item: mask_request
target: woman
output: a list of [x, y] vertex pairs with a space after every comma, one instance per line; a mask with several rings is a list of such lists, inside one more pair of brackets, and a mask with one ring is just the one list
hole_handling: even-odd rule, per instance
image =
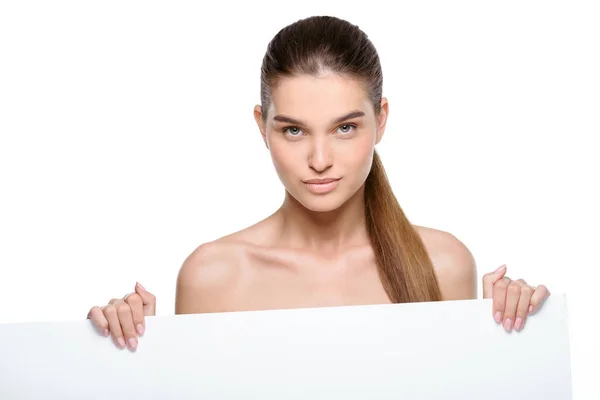
[[[333, 17], [314, 17], [301, 20], [281, 30], [269, 44], [261, 69], [261, 105], [254, 108], [255, 120], [287, 195], [282, 206], [267, 218], [243, 230], [198, 247], [183, 263], [177, 278], [176, 314], [371, 304], [470, 299], [477, 298], [476, 266], [469, 250], [451, 234], [429, 228], [411, 225], [396, 200], [375, 149], [384, 134], [389, 108], [387, 100], [382, 95], [382, 73], [377, 51], [364, 32], [347, 22]], [[118, 347], [135, 350], [145, 327], [144, 317], [155, 314], [155, 297], [137, 283], [135, 291], [102, 307], [93, 307], [88, 316], [105, 336], [110, 334]], [[483, 298], [493, 298], [493, 318], [508, 331], [523, 329], [527, 316], [535, 312], [549, 294], [545, 286], [531, 287], [522, 280], [512, 281], [505, 276], [506, 265], [483, 277]]]

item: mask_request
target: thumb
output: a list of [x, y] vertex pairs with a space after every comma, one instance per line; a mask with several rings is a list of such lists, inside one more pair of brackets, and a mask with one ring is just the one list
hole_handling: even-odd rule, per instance
[[487, 274], [483, 276], [482, 280], [483, 292], [483, 298], [488, 299], [493, 297], [493, 288], [496, 282], [503, 278], [506, 273], [507, 269], [506, 265], [503, 265], [494, 271]]
[[154, 295], [149, 292], [138, 282], [136, 282], [135, 290], [138, 295], [142, 298], [143, 304], [144, 316], [154, 316], [156, 308], [156, 299]]

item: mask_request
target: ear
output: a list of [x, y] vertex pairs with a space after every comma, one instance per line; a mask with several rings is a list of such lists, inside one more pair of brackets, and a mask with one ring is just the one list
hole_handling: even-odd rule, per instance
[[388, 101], [384, 96], [381, 101], [380, 112], [376, 119], [378, 124], [377, 129], [376, 144], [378, 144], [381, 140], [385, 131], [387, 120], [389, 113], [389, 106]]
[[254, 117], [266, 147], [269, 148], [266, 136], [266, 125], [263, 119], [262, 107], [260, 105], [256, 105], [254, 108]]

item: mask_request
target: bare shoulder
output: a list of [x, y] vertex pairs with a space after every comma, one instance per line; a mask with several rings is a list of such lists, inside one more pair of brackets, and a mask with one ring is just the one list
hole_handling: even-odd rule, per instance
[[477, 297], [477, 272], [475, 260], [471, 252], [465, 244], [451, 233], [426, 227], [415, 226], [416, 231], [420, 236], [433, 263], [440, 286], [444, 300], [450, 300], [473, 299]]
[[186, 314], [227, 311], [227, 301], [236, 290], [242, 271], [244, 259], [244, 245], [233, 240], [219, 239], [199, 246], [186, 258], [181, 267], [177, 277], [175, 314]]
[[459, 268], [463, 266], [471, 264], [473, 259], [472, 254], [465, 244], [451, 233], [427, 227], [415, 226], [416, 231], [420, 236], [431, 258], [439, 262], [434, 267], [446, 268], [450, 267]]
[[240, 245], [234, 242], [223, 240], [216, 240], [216, 241], [205, 243], [197, 247], [185, 260], [179, 271], [178, 280], [178, 284], [183, 286], [200, 284], [209, 285], [213, 285], [221, 283], [228, 280], [233, 272], [235, 267], [242, 256], [242, 249]]
[[209, 312], [224, 312], [236, 308], [233, 304], [239, 296], [243, 287], [243, 281], [252, 264], [249, 255], [254, 248], [261, 245], [261, 241], [268, 237], [272, 230], [271, 221], [266, 219], [244, 229], [199, 246], [186, 258], [179, 271], [177, 279], [175, 314], [187, 314]]

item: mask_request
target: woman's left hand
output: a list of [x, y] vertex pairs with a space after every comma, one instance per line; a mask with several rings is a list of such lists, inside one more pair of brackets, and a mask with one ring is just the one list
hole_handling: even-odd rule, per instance
[[517, 331], [522, 331], [528, 316], [537, 312], [550, 293], [546, 287], [542, 285], [535, 287], [529, 285], [522, 279], [516, 280], [512, 280], [505, 276], [507, 269], [505, 264], [495, 271], [487, 274], [483, 276], [483, 299], [493, 298], [493, 316], [495, 321], [500, 324], [501, 323], [506, 331], [510, 332], [513, 328]]

